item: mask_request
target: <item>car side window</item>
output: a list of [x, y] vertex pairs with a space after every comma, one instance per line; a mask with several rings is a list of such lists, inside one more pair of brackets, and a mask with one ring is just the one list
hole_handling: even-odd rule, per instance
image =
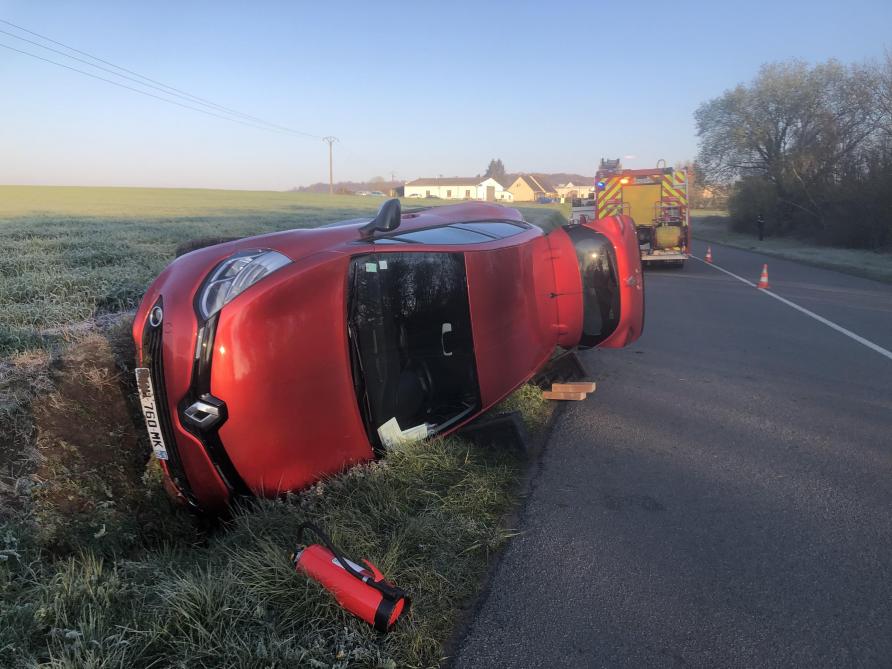
[[393, 238], [408, 242], [431, 244], [446, 244], [450, 245], [471, 244], [492, 241], [491, 237], [469, 230], [448, 226], [419, 230], [398, 234]]
[[477, 221], [471, 222], [451, 224], [451, 227], [469, 230], [483, 234], [497, 239], [501, 239], [515, 235], [520, 233], [527, 229], [526, 225], [519, 223], [513, 223], [502, 221]]
[[460, 252], [416, 252], [410, 251], [360, 255], [352, 259], [348, 298], [348, 330], [357, 396], [371, 439], [377, 444], [383, 437], [378, 430], [394, 419], [401, 431], [422, 426], [425, 434], [442, 429], [480, 405], [464, 254]]

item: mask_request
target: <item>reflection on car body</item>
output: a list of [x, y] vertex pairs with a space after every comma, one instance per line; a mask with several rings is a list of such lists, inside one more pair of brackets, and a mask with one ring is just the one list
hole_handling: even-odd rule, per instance
[[269, 496], [303, 487], [353, 464], [379, 457], [397, 437], [448, 433], [479, 415], [529, 379], [559, 346], [623, 346], [639, 337], [643, 321], [643, 288], [633, 224], [621, 216], [547, 233], [525, 222], [517, 210], [486, 203], [468, 203], [401, 213], [397, 201], [388, 201], [375, 219], [259, 236], [195, 250], [171, 263], [150, 287], [136, 315], [133, 332], [145, 386], [153, 392], [166, 458], [162, 463], [170, 492], [205, 510], [222, 509], [234, 496]]

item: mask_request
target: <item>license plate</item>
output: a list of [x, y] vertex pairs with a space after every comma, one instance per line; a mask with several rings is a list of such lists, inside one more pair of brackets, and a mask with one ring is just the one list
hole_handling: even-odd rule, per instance
[[135, 371], [140, 404], [147, 428], [149, 439], [154, 455], [160, 460], [168, 460], [167, 449], [162, 434], [160, 420], [156, 406], [154, 389], [152, 384], [150, 370], [146, 368], [136, 368]]

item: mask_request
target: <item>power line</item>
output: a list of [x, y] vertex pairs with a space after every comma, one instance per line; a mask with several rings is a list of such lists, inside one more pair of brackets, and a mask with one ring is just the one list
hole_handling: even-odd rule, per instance
[[268, 125], [284, 132], [289, 132], [315, 138], [315, 136], [271, 123], [259, 118], [251, 116], [209, 101], [204, 101], [187, 93], [173, 92], [178, 90], [163, 84], [156, 85], [145, 83], [138, 78], [119, 73], [112, 69], [101, 66], [84, 59], [68, 54], [63, 51], [49, 47], [38, 42], [19, 36], [7, 31], [0, 29], [0, 33], [28, 43], [41, 48], [82, 63], [92, 67], [133, 82], [141, 86], [157, 90], [161, 93], [191, 102], [195, 101], [199, 104], [250, 120], [261, 124]]
[[26, 55], [34, 58], [84, 75], [123, 88], [178, 106], [229, 121], [257, 129], [284, 134], [284, 132], [271, 128], [239, 120], [231, 117], [218, 114], [208, 110], [192, 106], [139, 89], [124, 84], [47, 58], [1, 43], [0, 47]]
[[[79, 62], [146, 87], [154, 89], [166, 95], [177, 97], [191, 103], [196, 103], [259, 124], [265, 125], [282, 132], [318, 139], [319, 136], [270, 122], [265, 120], [213, 102], [168, 85], [53, 39], [3, 19], [0, 22], [54, 44], [137, 77], [142, 81], [88, 61], [9, 32], [0, 30], [4, 34]], [[130, 87], [39, 56], [4, 45], [0, 45], [10, 49], [72, 70], [132, 90], [197, 111], [209, 112], [148, 93], [139, 89], [134, 89]], [[227, 118], [214, 113], [210, 114], [219, 118]], [[244, 123], [235, 119], [228, 119], [238, 122]]]
[[6, 20], [0, 18], [0, 22], [12, 27], [69, 50], [128, 73], [149, 82], [170, 90], [184, 95], [197, 101], [213, 104], [209, 101], [186, 92], [167, 85], [128, 69], [110, 62], [86, 52], [57, 41], [44, 35], [35, 32]]

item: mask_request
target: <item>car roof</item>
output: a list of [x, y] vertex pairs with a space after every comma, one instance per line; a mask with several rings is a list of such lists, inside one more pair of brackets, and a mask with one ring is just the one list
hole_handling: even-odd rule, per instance
[[[246, 238], [232, 243], [236, 248], [272, 248], [295, 260], [323, 251], [344, 251], [347, 245], [362, 241], [358, 229], [367, 224], [374, 216], [370, 215], [363, 218], [352, 219], [314, 228], [297, 229]], [[406, 209], [402, 210], [401, 225], [391, 235], [445, 226], [456, 223], [483, 221], [511, 221], [522, 223], [524, 219], [517, 209], [486, 202], [473, 201], [450, 205]]]
[[485, 202], [470, 201], [457, 204], [419, 208], [404, 209], [402, 213], [402, 219], [399, 230], [403, 231], [414, 230], [456, 223], [485, 220], [502, 220], [523, 221], [523, 217], [517, 209]]

